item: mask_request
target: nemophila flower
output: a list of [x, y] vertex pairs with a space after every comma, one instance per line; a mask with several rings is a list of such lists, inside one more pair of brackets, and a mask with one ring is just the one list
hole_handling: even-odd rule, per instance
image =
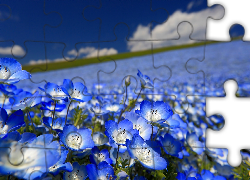
[[97, 103], [96, 104], [96, 105], [91, 107], [90, 109], [93, 113], [94, 111], [94, 114], [98, 116], [103, 115], [109, 112], [105, 107]]
[[95, 144], [95, 146], [101, 146], [107, 143], [108, 143], [109, 139], [106, 135], [101, 132], [96, 132], [94, 133], [93, 134], [93, 140]]
[[[119, 152], [117, 154], [118, 149], [117, 148], [113, 148], [113, 146], [110, 150], [110, 157], [112, 160], [113, 164], [116, 164], [117, 156], [118, 154], [118, 160], [120, 157], [122, 162], [128, 161], [127, 162], [128, 166], [130, 167], [134, 165], [135, 161], [133, 158], [131, 158], [127, 150], [124, 152], [123, 153]], [[118, 165], [121, 166], [121, 164]]]
[[94, 142], [91, 137], [92, 131], [91, 129], [83, 128], [78, 129], [73, 125], [66, 125], [65, 127], [64, 125], [63, 132], [58, 134], [62, 143], [68, 148], [75, 151], [82, 151], [87, 148], [93, 148], [94, 146]]
[[181, 152], [182, 148], [181, 149], [181, 144], [178, 140], [174, 139], [171, 135], [166, 133], [164, 137], [160, 137], [160, 141], [164, 150], [166, 153], [176, 157], [179, 157], [179, 152]]
[[80, 82], [77, 82], [73, 84], [73, 82], [69, 79], [64, 79], [63, 83], [63, 87], [64, 86], [66, 90], [68, 95], [69, 95], [70, 99], [81, 102], [86, 102], [90, 100], [91, 98], [92, 100], [92, 95], [87, 91], [87, 87]]
[[221, 176], [216, 176], [208, 170], [202, 170], [201, 173], [202, 180], [226, 180], [226, 178]]
[[133, 128], [138, 130], [139, 131], [139, 135], [145, 140], [149, 140], [151, 136], [152, 132], [152, 126], [146, 122], [148, 121], [143, 118], [138, 116], [136, 113], [132, 112], [128, 112], [125, 114], [125, 118], [132, 122], [133, 124]]
[[153, 81], [146, 75], [144, 75], [138, 70], [137, 76], [140, 78], [141, 86], [143, 88], [147, 88], [151, 89], [155, 86], [153, 86]]
[[4, 96], [10, 97], [8, 96], [12, 96], [18, 94], [24, 90], [20, 89], [16, 89], [18, 88], [14, 85], [12, 84], [0, 84], [0, 90], [2, 94], [3, 92]]
[[115, 121], [111, 120], [107, 121], [105, 124], [105, 129], [106, 129], [105, 133], [109, 138], [109, 142], [112, 147], [117, 148], [119, 144], [119, 152], [125, 152], [127, 148], [125, 145], [127, 139], [131, 140], [134, 134], [138, 134], [139, 133], [137, 130], [133, 129], [133, 123], [130, 121], [126, 119], [124, 120], [122, 120], [118, 125]]
[[31, 74], [24, 70], [22, 70], [22, 67], [20, 63], [14, 59], [12, 58], [0, 58], [0, 82], [9, 84], [13, 84], [18, 82], [21, 80], [25, 79], [29, 79], [31, 78]]
[[14, 96], [9, 99], [10, 105], [12, 110], [16, 110], [20, 109], [31, 108], [36, 106], [40, 104], [41, 102], [41, 96], [40, 96], [38, 91], [37, 91], [33, 94], [29, 93], [31, 92], [24, 91]]
[[123, 107], [123, 105], [118, 103], [107, 103], [102, 107], [107, 111], [105, 112], [119, 113], [119, 112]]
[[187, 177], [185, 174], [178, 172], [176, 178], [179, 180], [203, 180], [202, 177], [198, 174], [197, 174], [193, 177]]
[[40, 90], [44, 92], [46, 92], [44, 93], [52, 99], [55, 100], [66, 100], [67, 98], [68, 93], [66, 89], [62, 86], [59, 86], [56, 84], [48, 82], [44, 86], [44, 88], [39, 87]]
[[88, 176], [90, 180], [104, 180], [109, 179], [107, 180], [112, 180], [116, 179], [116, 176], [115, 176], [113, 167], [106, 162], [104, 160], [103, 162], [99, 163], [97, 167], [93, 164], [88, 164], [86, 167], [86, 168], [88, 172]]
[[73, 168], [70, 162], [66, 162], [65, 164], [65, 161], [67, 157], [68, 151], [63, 149], [62, 148], [61, 156], [58, 162], [52, 166], [50, 167], [49, 168], [49, 172], [55, 176], [61, 172], [59, 171], [63, 171], [72, 172], [73, 170]]
[[52, 118], [50, 117], [43, 117], [43, 122], [46, 126], [51, 128], [52, 126], [52, 130], [53, 129], [59, 132], [60, 132], [62, 131], [64, 126], [65, 126], [65, 118], [59, 117], [53, 120], [53, 127], [52, 124]]
[[42, 110], [48, 110], [54, 112], [52, 111], [59, 112], [63, 111], [66, 107], [66, 106], [67, 105], [63, 104], [56, 103], [52, 101], [48, 102], [44, 102], [40, 103], [43, 105], [39, 108]]
[[[0, 139], [0, 146], [5, 148], [0, 148], [0, 162], [2, 162], [0, 170], [0, 174], [11, 174], [21, 179], [28, 179], [29, 174], [30, 170], [37, 167], [44, 173], [48, 171], [48, 167], [52, 166], [57, 163], [61, 156], [60, 151], [60, 145], [57, 141], [53, 141], [53, 134], [47, 134], [41, 135], [37, 137], [31, 133], [23, 133], [20, 140], [16, 140], [10, 141], [10, 138]], [[11, 132], [14, 134], [17, 132]]]
[[140, 110], [136, 110], [136, 114], [137, 113], [142, 117], [146, 119], [148, 121], [152, 123], [158, 122], [156, 123], [161, 123], [165, 121], [173, 115], [173, 111], [171, 110], [170, 106], [162, 101], [151, 102], [146, 100], [145, 100], [141, 102], [140, 106]]
[[187, 127], [187, 123], [186, 123], [182, 120], [178, 114], [173, 114], [172, 116], [165, 121], [159, 124], [162, 126], [168, 128], [172, 130], [172, 129], [181, 128], [183, 130], [185, 130]]
[[88, 177], [88, 173], [86, 167], [86, 165], [79, 165], [78, 162], [74, 162], [72, 165], [73, 167], [73, 171], [71, 172], [64, 172], [63, 177], [64, 180], [70, 180], [75, 179], [80, 180], [84, 180]]
[[97, 165], [101, 162], [104, 161], [108, 163], [108, 164], [112, 164], [112, 161], [110, 157], [109, 156], [109, 151], [106, 149], [102, 149], [101, 151], [95, 146], [96, 147], [92, 148], [91, 153], [89, 157], [90, 158], [90, 162], [96, 165]]
[[186, 140], [188, 144], [194, 152], [195, 152], [199, 155], [203, 152], [205, 147], [204, 148], [204, 143], [200, 142], [197, 135], [195, 134], [197, 133], [188, 133], [186, 137]]
[[0, 137], [1, 137], [5, 136], [8, 132], [13, 131], [18, 129], [22, 126], [25, 125], [24, 119], [24, 115], [22, 111], [23, 110], [19, 110], [13, 113], [8, 117], [8, 115], [5, 109], [1, 108], [0, 109]]
[[136, 159], [145, 167], [149, 169], [156, 170], [161, 170], [166, 169], [168, 164], [166, 160], [164, 158], [160, 157], [160, 154], [151, 147], [150, 144], [147, 143], [148, 141], [145, 142], [142, 137], [141, 137], [137, 134], [135, 134], [132, 139], [133, 140], [127, 140], [126, 143], [129, 154], [131, 157], [132, 158]]
[[117, 175], [119, 180], [126, 180], [130, 179], [128, 174], [126, 172], [122, 171], [120, 171]]

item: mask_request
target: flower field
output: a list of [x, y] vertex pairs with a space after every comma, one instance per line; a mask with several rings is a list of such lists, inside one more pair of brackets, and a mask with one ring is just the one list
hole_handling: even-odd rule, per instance
[[[181, 95], [182, 89], [198, 89], [194, 86], [186, 83], [176, 84], [171, 89], [159, 88], [160, 93], [154, 94], [148, 93], [155, 86], [151, 78], [139, 70], [133, 75], [139, 79], [139, 86], [137, 91], [131, 84], [132, 80], [129, 75], [122, 81], [122, 85], [110, 89], [111, 93], [103, 94], [98, 93], [106, 86], [98, 85], [90, 87], [77, 80], [63, 79], [58, 83], [47, 82], [44, 86], [27, 91], [23, 88], [18, 87], [19, 82], [32, 78], [32, 74], [23, 70], [19, 62], [10, 58], [1, 58], [0, 89], [1, 93], [0, 124], [0, 171], [1, 179], [79, 179], [102, 180], [121, 179], [150, 180], [169, 179], [190, 180], [195, 179], [204, 180], [249, 179], [250, 165], [250, 151], [242, 150], [243, 161], [240, 167], [232, 168], [227, 162], [227, 149], [208, 149], [205, 145], [207, 128], [218, 130], [224, 126], [224, 119], [218, 115], [206, 117], [205, 112], [205, 96], [195, 96], [188, 98], [189, 108], [168, 94]], [[208, 94], [224, 95], [223, 89], [215, 90], [216, 84], [205, 88]], [[249, 95], [249, 85], [245, 84], [239, 87], [238, 96]]]

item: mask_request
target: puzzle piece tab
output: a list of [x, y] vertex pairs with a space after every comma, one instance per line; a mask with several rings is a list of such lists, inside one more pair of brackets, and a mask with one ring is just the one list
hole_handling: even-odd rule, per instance
[[219, 131], [215, 131], [207, 130], [207, 138], [206, 143], [207, 147], [220, 148], [228, 148], [229, 152], [228, 157], [228, 161], [231, 166], [236, 166], [240, 165], [241, 161], [241, 157], [240, 152], [241, 149], [249, 149], [250, 146], [246, 143], [250, 134], [249, 131], [250, 121], [247, 119], [248, 115], [248, 108], [250, 105], [250, 100], [247, 98], [236, 98], [235, 94], [237, 90], [237, 84], [234, 80], [230, 80], [225, 82], [224, 87], [226, 91], [226, 98], [206, 98], [206, 110], [207, 116], [220, 113], [224, 116], [225, 120], [225, 124], [223, 128]]
[[243, 25], [246, 31], [245, 35], [243, 39], [245, 41], [249, 41], [250, 39], [250, 25], [247, 18], [243, 18], [250, 16], [250, 13], [248, 8], [249, 6], [248, 1], [242, 0], [237, 1], [217, 0], [208, 0], [208, 6], [211, 6], [215, 4], [219, 4], [223, 6], [225, 10], [225, 16], [220, 19], [218, 18], [214, 19], [214, 17], [210, 17], [207, 21], [207, 28], [208, 26], [207, 35], [207, 39], [210, 40], [226, 41], [230, 41], [229, 33], [228, 33], [231, 26], [235, 24], [238, 24]]

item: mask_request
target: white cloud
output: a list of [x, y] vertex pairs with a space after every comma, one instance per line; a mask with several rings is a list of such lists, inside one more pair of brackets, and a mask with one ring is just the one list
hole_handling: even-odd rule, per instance
[[[43, 64], [51, 62], [60, 62], [65, 61], [65, 62], [67, 61], [63, 58], [59, 58], [52, 60], [48, 59], [47, 61], [44, 59], [34, 60], [32, 60], [28, 63], [31, 65]], [[66, 57], [66, 59], [71, 59], [68, 57]]]
[[[86, 56], [84, 57], [97, 57], [98, 55], [98, 49], [97, 49], [94, 47], [84, 47], [86, 48], [81, 48], [78, 50], [79, 56], [84, 55]], [[112, 48], [104, 48], [99, 50], [99, 56], [103, 56], [108, 55], [116, 54], [119, 52], [116, 49]], [[74, 49], [70, 51], [69, 50], [68, 55], [78, 56], [77, 55], [77, 51]]]
[[[21, 46], [17, 45], [16, 44], [13, 48], [13, 50], [12, 47], [0, 47], [0, 54], [5, 55], [12, 55], [13, 52], [14, 55], [22, 56], [25, 55], [25, 52]], [[12, 49], [12, 53], [11, 50], [11, 48]]]
[[[172, 14], [169, 18], [166, 23], [155, 26], [152, 31], [152, 38], [154, 39], [163, 40], [161, 41], [154, 41], [154, 47], [161, 47], [180, 44], [186, 44], [191, 42], [189, 36], [192, 31], [192, 27], [188, 23], [179, 24], [185, 20], [191, 23], [193, 27], [193, 32], [191, 36], [194, 39], [201, 39], [205, 40], [206, 25], [207, 17], [211, 16], [216, 19], [221, 17], [224, 13], [223, 9], [219, 6], [214, 6], [216, 7], [206, 9], [198, 12], [188, 13], [179, 11], [179, 10]], [[150, 25], [144, 26], [139, 24], [131, 39], [151, 39], [150, 34]], [[146, 41], [128, 41], [127, 46], [130, 51], [136, 51], [143, 50], [152, 48], [150, 42]], [[177, 33], [177, 26], [180, 24], [179, 28]], [[174, 41], [170, 39], [179, 39]], [[172, 41], [169, 41], [163, 39], [168, 39]], [[181, 37], [179, 38], [178, 32]]]

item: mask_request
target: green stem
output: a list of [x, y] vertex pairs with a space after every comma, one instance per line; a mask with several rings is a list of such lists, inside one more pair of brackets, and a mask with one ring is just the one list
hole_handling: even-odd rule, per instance
[[70, 106], [72, 102], [72, 99], [69, 104], [67, 109], [67, 113], [65, 119], [65, 126], [67, 122], [67, 118]]
[[133, 109], [133, 106], [135, 106], [136, 103], [140, 95], [143, 88], [141, 87], [140, 91], [134, 103], [132, 104], [134, 105], [130, 107], [132, 107], [129, 111], [129, 112]]
[[53, 123], [55, 115], [56, 102], [54, 100], [54, 108], [52, 120], [52, 124], [51, 129], [53, 127]]
[[151, 123], [152, 129], [151, 140], [153, 140], [153, 125]]
[[114, 170], [117, 170], [118, 164], [117, 166], [118, 161], [119, 151], [119, 146], [121, 145], [118, 145], [117, 153], [116, 162], [116, 167], [115, 165], [116, 169]]
[[136, 103], [140, 95], [143, 88], [141, 88], [139, 93], [136, 99], [132, 105], [131, 104], [131, 109], [129, 110], [129, 106], [127, 106], [123, 111], [122, 109], [118, 119], [118, 124], [120, 121], [121, 117], [123, 113], [127, 111], [128, 109], [130, 113], [130, 111], [134, 108], [133, 107]]
[[[27, 112], [27, 116], [29, 116], [30, 119], [33, 127], [34, 133], [35, 131], [35, 127], [32, 119], [30, 113], [28, 109]], [[27, 117], [27, 118], [28, 118], [29, 117]]]

